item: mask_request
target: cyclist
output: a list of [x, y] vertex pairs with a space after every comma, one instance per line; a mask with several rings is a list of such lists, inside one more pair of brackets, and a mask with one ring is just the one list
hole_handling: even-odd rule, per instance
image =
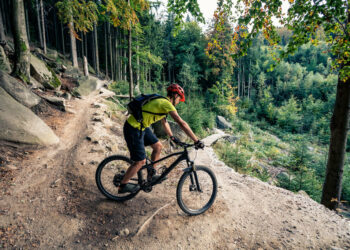
[[[167, 89], [167, 99], [161, 98], [153, 99], [143, 106], [142, 110], [144, 110], [152, 113], [143, 112], [143, 127], [131, 114], [124, 125], [124, 136], [130, 153], [130, 157], [133, 162], [126, 172], [119, 188], [119, 193], [123, 193], [134, 192], [138, 190], [139, 186], [135, 184], [128, 183], [131, 178], [136, 175], [139, 170], [146, 162], [145, 146], [150, 146], [153, 150], [151, 156], [151, 160], [154, 161], [158, 160], [163, 146], [152, 132], [150, 128], [150, 125], [160, 120], [167, 135], [176, 143], [178, 139], [174, 137], [169, 124], [166, 119], [166, 115], [158, 115], [155, 113], [169, 114], [178, 124], [181, 128], [195, 143], [198, 148], [203, 148], [204, 144], [198, 139], [189, 126], [178, 114], [175, 107], [180, 102], [185, 102], [185, 94], [183, 88], [176, 84], [171, 84]], [[157, 178], [160, 176], [156, 176], [153, 178]]]

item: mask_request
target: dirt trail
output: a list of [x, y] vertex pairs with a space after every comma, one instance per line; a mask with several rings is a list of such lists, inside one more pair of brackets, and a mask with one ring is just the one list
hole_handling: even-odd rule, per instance
[[[99, 192], [95, 184], [94, 176], [97, 165], [106, 156], [117, 153], [128, 155], [122, 135], [122, 125], [125, 118], [121, 113], [113, 115], [103, 101], [102, 95], [97, 92], [81, 100], [74, 100], [70, 104], [76, 113], [72, 115], [59, 134], [61, 142], [58, 146], [37, 151], [26, 160], [11, 163], [18, 167], [12, 185], [4, 190], [0, 199], [0, 248], [31, 248], [50, 249], [54, 248], [81, 249], [224, 249], [303, 249], [308, 248], [315, 249], [336, 247], [346, 249], [350, 249], [350, 226], [349, 222], [308, 198], [264, 183], [256, 179], [238, 174], [219, 161], [210, 147], [198, 152], [195, 163], [210, 166], [216, 173], [219, 185], [218, 196], [212, 208], [203, 215], [192, 217], [186, 216], [177, 205], [175, 198], [177, 181], [182, 173], [181, 168], [176, 169], [167, 181], [155, 187], [151, 193], [141, 193], [133, 199], [121, 204], [106, 200]], [[149, 222], [140, 235], [136, 236], [137, 231], [150, 218]]]

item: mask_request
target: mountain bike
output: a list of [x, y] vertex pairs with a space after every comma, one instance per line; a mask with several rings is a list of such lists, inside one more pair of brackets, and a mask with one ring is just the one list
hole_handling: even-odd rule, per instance
[[[146, 157], [146, 164], [137, 172], [137, 177], [131, 179], [129, 183], [139, 185], [139, 189], [135, 193], [118, 194], [118, 188], [127, 170], [133, 162], [128, 157], [120, 155], [115, 155], [108, 157], [101, 162], [97, 168], [95, 177], [98, 188], [107, 198], [118, 202], [122, 202], [133, 198], [141, 191], [148, 192], [152, 192], [152, 187], [163, 182], [166, 176], [182, 161], [186, 161], [187, 167], [183, 169], [183, 173], [178, 182], [176, 193], [177, 203], [182, 210], [189, 215], [198, 215], [203, 213], [211, 207], [215, 200], [217, 193], [217, 181], [215, 175], [212, 170], [204, 166], [195, 166], [193, 162], [189, 158], [188, 148], [193, 147], [198, 150], [194, 144], [188, 144], [181, 142], [176, 143], [183, 148], [183, 151], [173, 153], [153, 162]], [[176, 155], [180, 156], [168, 167], [163, 166], [161, 175], [157, 178], [152, 178], [155, 174], [154, 165]], [[143, 177], [147, 174], [146, 178]]]

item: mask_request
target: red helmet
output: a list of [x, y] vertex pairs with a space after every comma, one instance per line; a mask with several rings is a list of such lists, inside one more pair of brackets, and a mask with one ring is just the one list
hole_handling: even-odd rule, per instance
[[179, 94], [181, 98], [180, 101], [181, 102], [185, 102], [185, 93], [182, 87], [177, 84], [174, 83], [170, 85], [167, 89], [168, 94], [170, 92], [171, 92]]

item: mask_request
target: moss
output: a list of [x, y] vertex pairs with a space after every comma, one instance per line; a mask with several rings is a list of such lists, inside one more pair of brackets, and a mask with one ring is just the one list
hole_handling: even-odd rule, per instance
[[49, 84], [55, 88], [58, 88], [61, 84], [61, 83], [56, 74], [48, 65], [47, 67], [48, 69], [51, 73], [53, 78], [50, 82]]
[[21, 52], [23, 52], [27, 51], [27, 47], [24, 41], [22, 39], [20, 42], [20, 46]]
[[24, 74], [23, 74], [18, 71], [16, 71], [15, 74], [16, 75], [23, 81], [27, 83], [31, 82], [30, 81], [29, 77]]

